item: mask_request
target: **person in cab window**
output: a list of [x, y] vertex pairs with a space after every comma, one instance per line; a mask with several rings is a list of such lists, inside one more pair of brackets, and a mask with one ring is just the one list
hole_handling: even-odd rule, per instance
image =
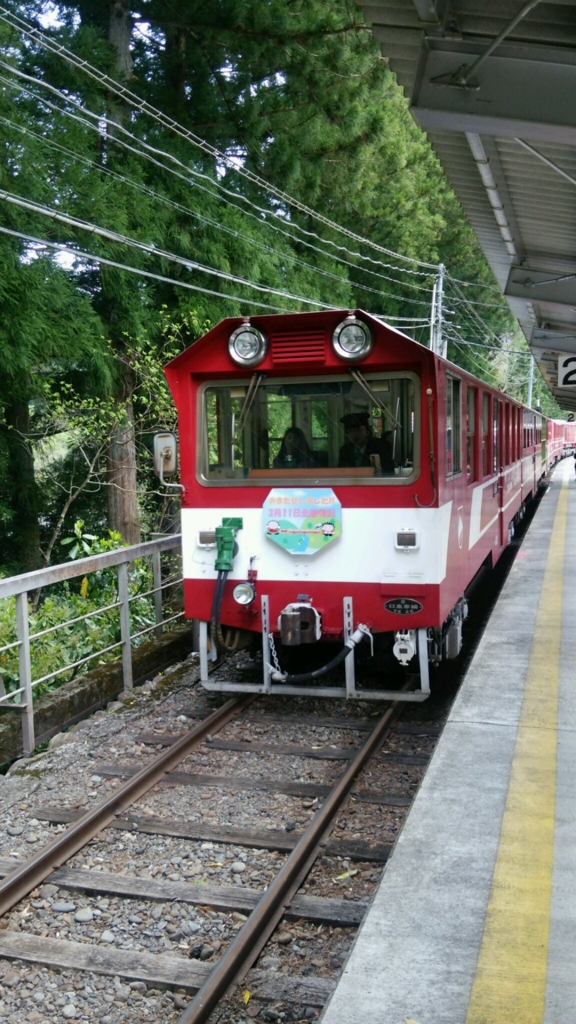
[[293, 469], [312, 468], [316, 465], [312, 451], [301, 428], [297, 427], [290, 427], [286, 431], [277, 456], [273, 459], [273, 469]]
[[374, 437], [371, 431], [369, 413], [349, 413], [342, 417], [340, 421], [343, 425], [347, 440], [340, 448], [338, 463], [338, 467], [375, 467], [376, 471], [388, 475], [394, 475], [394, 463], [391, 455], [379, 439]]

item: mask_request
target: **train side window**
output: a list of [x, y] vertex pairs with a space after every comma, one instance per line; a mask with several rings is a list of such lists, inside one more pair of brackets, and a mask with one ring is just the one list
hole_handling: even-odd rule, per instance
[[510, 462], [510, 410], [509, 403], [505, 401], [502, 408], [503, 416], [502, 426], [503, 430], [502, 441], [502, 460], [505, 466], [509, 466]]
[[448, 375], [446, 379], [446, 475], [450, 476], [460, 472], [462, 467], [462, 440], [461, 433], [462, 429], [461, 412], [461, 381], [457, 378]]
[[467, 391], [466, 430], [467, 446], [466, 450], [467, 466], [467, 478], [468, 482], [472, 482], [477, 479], [476, 466], [476, 424], [477, 388], [468, 386]]
[[493, 472], [497, 474], [499, 467], [499, 451], [500, 429], [500, 401], [493, 399]]
[[515, 463], [517, 459], [517, 411], [516, 407], [511, 407], [511, 462]]
[[487, 476], [490, 469], [490, 397], [487, 393], [483, 393], [482, 398], [482, 475]]

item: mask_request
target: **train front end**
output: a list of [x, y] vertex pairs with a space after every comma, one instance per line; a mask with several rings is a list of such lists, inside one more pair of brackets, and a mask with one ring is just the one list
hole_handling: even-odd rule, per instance
[[[424, 347], [360, 310], [226, 319], [169, 364], [166, 373], [179, 413], [182, 502], [183, 573], [186, 616], [198, 620], [202, 682], [206, 689], [341, 697], [425, 699], [429, 691], [428, 650], [430, 631], [444, 620], [440, 583], [445, 579], [450, 521], [436, 499], [434, 444], [436, 358]], [[211, 679], [208, 670], [220, 647], [243, 648], [256, 639], [262, 654], [262, 679], [245, 683]], [[377, 685], [363, 685], [357, 676], [355, 650], [361, 643], [367, 653], [376, 640], [375, 658], [383, 657]], [[389, 660], [414, 672], [416, 689], [399, 695], [384, 669]], [[306, 656], [294, 670], [296, 648]]]

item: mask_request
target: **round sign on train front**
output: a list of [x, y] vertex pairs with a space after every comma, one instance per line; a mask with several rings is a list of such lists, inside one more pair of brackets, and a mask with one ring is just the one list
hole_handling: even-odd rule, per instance
[[263, 529], [266, 537], [292, 555], [315, 555], [342, 534], [342, 506], [331, 488], [273, 488], [267, 496], [263, 505]]

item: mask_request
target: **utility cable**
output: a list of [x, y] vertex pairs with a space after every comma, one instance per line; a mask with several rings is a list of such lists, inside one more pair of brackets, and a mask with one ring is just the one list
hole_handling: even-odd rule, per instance
[[531, 353], [526, 351], [513, 349], [506, 349], [501, 347], [485, 345], [481, 343], [468, 341], [461, 338], [461, 336], [456, 334], [455, 336], [459, 338], [459, 343], [463, 345], [470, 346], [475, 348], [484, 349], [488, 351], [495, 351], [502, 354], [507, 354], [521, 356], [527, 358], [531, 358]]
[[0, 190], [0, 199], [12, 204], [47, 217], [57, 222], [82, 230], [88, 231], [92, 234], [106, 239], [184, 266], [188, 270], [194, 270], [214, 276], [231, 283], [238, 284], [268, 294], [315, 306], [321, 309], [337, 309], [333, 304], [328, 304], [264, 285], [259, 285], [248, 280], [210, 267], [153, 246], [148, 245], [135, 239], [61, 213], [37, 203], [23, 199], [5, 190]]
[[69, 255], [76, 259], [82, 259], [95, 262], [128, 272], [143, 277], [209, 295], [227, 299], [249, 305], [284, 313], [295, 310], [257, 301], [247, 297], [242, 297], [214, 290], [157, 274], [78, 249], [73, 249], [63, 243], [55, 243], [21, 232], [0, 226], [0, 233], [27, 241], [31, 244], [49, 248], [63, 254]]
[[[497, 341], [501, 340], [479, 315], [474, 308], [470, 307], [469, 310], [469, 316], [475, 320], [480, 325], [482, 329], [488, 332]], [[466, 303], [466, 308], [468, 309], [467, 299], [466, 299], [458, 285], [455, 285], [455, 290], [459, 296], [462, 302]]]
[[498, 295], [502, 296], [502, 291], [500, 287], [486, 283], [476, 282], [472, 282], [454, 277], [454, 276], [447, 272], [446, 279], [464, 286], [478, 288], [496, 292]]
[[[468, 353], [468, 357], [478, 368], [482, 373], [485, 380], [486, 374], [490, 374], [494, 382], [491, 386], [497, 386], [498, 381], [496, 372], [480, 363], [473, 353]], [[447, 334], [448, 341], [451, 342], [459, 348], [465, 350], [458, 336]]]
[[[121, 174], [35, 132], [5, 117], [0, 116], [0, 123], [25, 136], [29, 136], [44, 146], [67, 155], [101, 174], [108, 176], [161, 203], [166, 206], [197, 220], [202, 224], [210, 226], [280, 259], [334, 281], [341, 285], [347, 285], [351, 288], [369, 292], [375, 295], [397, 298], [393, 293], [386, 292], [381, 289], [362, 284], [316, 266], [297, 257], [294, 252], [277, 249], [253, 237], [244, 234], [154, 191], [151, 187], [138, 182]], [[335, 256], [330, 256], [331, 260], [335, 260], [357, 270], [357, 266], [351, 262], [342, 260]], [[323, 256], [323, 252], [315, 246], [305, 243]], [[4, 81], [11, 84], [0, 74], [0, 82]], [[93, 125], [86, 125], [92, 130], [97, 130]], [[407, 299], [410, 303], [415, 300]]]
[[140, 111], [240, 175], [267, 192], [283, 203], [323, 224], [333, 230], [388, 256], [416, 265], [436, 270], [436, 265], [401, 254], [370, 241], [345, 228], [274, 186], [247, 168], [234, 162], [226, 155], [133, 93], [123, 85], [77, 56], [66, 48], [50, 39], [23, 19], [0, 5], [0, 19], [50, 52], [56, 54], [100, 84], [105, 89], [114, 93], [134, 109]]
[[[272, 211], [257, 206], [240, 195], [231, 192], [209, 177], [183, 164], [176, 158], [143, 142], [125, 129], [121, 129], [135, 144], [143, 146], [144, 150], [134, 148], [115, 134], [110, 140], [117, 146], [149, 162], [225, 204], [256, 221], [261, 228], [263, 223], [272, 230], [284, 236], [293, 244], [304, 245], [326, 258], [326, 251], [303, 239], [297, 239], [294, 235], [268, 220], [262, 221], [262, 215], [277, 217]], [[64, 95], [54, 87], [33, 76], [29, 76], [0, 60], [0, 66], [7, 68], [16, 75], [53, 93], [93, 120], [94, 124], [58, 106], [0, 75], [0, 81], [12, 88], [19, 90], [58, 114], [66, 116], [102, 136], [102, 123], [110, 124], [116, 131], [118, 126], [90, 110], [71, 98]], [[430, 291], [426, 287], [411, 281], [404, 281], [365, 267], [359, 268], [357, 264], [331, 253], [330, 259], [361, 272], [389, 281], [398, 287], [405, 287], [423, 291]], [[343, 246], [336, 247], [357, 259], [368, 259], [373, 265], [381, 265], [406, 273], [405, 269], [370, 259]], [[227, 195], [245, 201], [258, 212], [247, 211], [230, 199], [219, 194], [215, 189], [219, 189]], [[153, 154], [164, 156], [181, 166], [186, 173], [182, 174], [173, 167], [161, 162]], [[429, 306], [429, 300], [419, 300], [409, 297], [404, 300], [409, 303]], [[398, 299], [398, 295], [378, 289], [377, 293], [383, 296]], [[363, 290], [367, 290], [369, 286], [347, 282]], [[310, 232], [305, 232], [319, 239], [324, 244], [328, 241]], [[210, 188], [200, 183], [198, 179], [203, 179], [210, 184]], [[119, 175], [122, 180], [130, 181]]]

